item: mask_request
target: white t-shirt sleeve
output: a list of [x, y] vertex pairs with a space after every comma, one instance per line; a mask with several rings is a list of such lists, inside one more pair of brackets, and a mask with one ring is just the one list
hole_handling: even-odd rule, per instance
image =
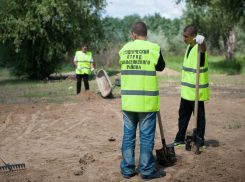
[[75, 63], [77, 60], [77, 56], [75, 54], [74, 61]]
[[91, 62], [93, 62], [93, 58], [91, 56]]

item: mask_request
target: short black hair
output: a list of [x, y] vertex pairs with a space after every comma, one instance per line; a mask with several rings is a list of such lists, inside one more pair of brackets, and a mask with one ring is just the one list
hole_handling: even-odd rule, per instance
[[88, 47], [88, 45], [89, 44], [85, 43], [81, 46], [83, 47], [86, 46], [84, 47]]
[[197, 28], [193, 25], [188, 25], [184, 30], [183, 32], [188, 32], [191, 34], [189, 35], [193, 35], [196, 34], [197, 36]]
[[135, 32], [134, 33], [138, 36], [141, 36], [146, 37], [147, 35], [147, 28], [145, 23], [143, 22], [138, 22], [134, 23], [131, 27], [131, 33]]

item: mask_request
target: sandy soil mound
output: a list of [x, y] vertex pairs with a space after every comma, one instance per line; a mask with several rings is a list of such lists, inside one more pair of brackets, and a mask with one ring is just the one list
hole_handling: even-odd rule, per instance
[[74, 99], [81, 100], [97, 99], [98, 99], [102, 98], [98, 95], [89, 90], [85, 91], [80, 92], [80, 94], [75, 96]]
[[164, 75], [175, 76], [179, 76], [182, 74], [180, 72], [167, 68], [165, 68], [162, 72], [158, 72], [157, 70], [157, 75]]

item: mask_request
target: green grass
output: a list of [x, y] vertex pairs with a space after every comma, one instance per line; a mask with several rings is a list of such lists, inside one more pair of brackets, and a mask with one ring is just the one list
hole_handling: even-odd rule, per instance
[[10, 77], [9, 72], [8, 70], [2, 67], [0, 67], [0, 77]]
[[[233, 125], [233, 126], [229, 124], [228, 127], [228, 129], [237, 129], [241, 128], [241, 125]], [[223, 127], [223, 129], [227, 128], [225, 127], [227, 126]]]
[[166, 68], [172, 69], [176, 71], [181, 72], [183, 67], [183, 57], [168, 57], [164, 58], [164, 60], [166, 64]]
[[[240, 74], [245, 75], [245, 56], [243, 55], [237, 55], [239, 56], [235, 56], [235, 58], [229, 62], [226, 61], [225, 56], [209, 56], [208, 59], [209, 74], [222, 74], [233, 75]], [[180, 72], [182, 71], [183, 63], [183, 57], [168, 57], [164, 58], [164, 59], [166, 63], [166, 67], [177, 71]]]
[[30, 98], [39, 97], [43, 97], [48, 96], [54, 93], [58, 93], [56, 92], [48, 92], [44, 93], [37, 94], [33, 93], [25, 93], [22, 97]]
[[61, 73], [65, 73], [75, 71], [76, 68], [73, 64], [69, 63], [71, 64], [64, 65], [62, 66], [60, 71], [58, 72]]
[[245, 73], [245, 56], [237, 56], [232, 60], [228, 62], [222, 57], [210, 57], [209, 60], [209, 73], [212, 74], [222, 74], [233, 75], [240, 74], [244, 75]]

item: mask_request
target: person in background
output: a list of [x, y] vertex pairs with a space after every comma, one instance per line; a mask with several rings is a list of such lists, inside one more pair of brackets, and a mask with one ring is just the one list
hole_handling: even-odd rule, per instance
[[119, 52], [121, 68], [121, 90], [122, 108], [124, 124], [124, 132], [121, 151], [122, 153], [123, 159], [120, 164], [122, 176], [126, 178], [130, 178], [136, 175], [135, 170], [135, 151], [136, 129], [139, 122], [140, 140], [140, 145], [139, 170], [143, 179], [148, 180], [165, 176], [166, 172], [161, 170], [157, 171], [154, 166], [155, 160], [153, 155], [154, 141], [156, 125], [156, 112], [160, 109], [158, 84], [157, 80], [156, 71], [161, 71], [166, 67], [161, 53], [160, 48], [157, 44], [146, 41], [147, 28], [144, 22], [135, 22], [131, 28], [131, 38], [134, 42], [127, 43]]
[[185, 138], [186, 132], [191, 115], [194, 111], [195, 99], [196, 77], [198, 43], [201, 47], [200, 74], [199, 83], [198, 116], [197, 121], [197, 137], [201, 138], [202, 142], [201, 145], [201, 149], [205, 148], [204, 143], [205, 123], [205, 116], [204, 101], [209, 100], [209, 86], [208, 67], [207, 54], [206, 49], [206, 45], [204, 41], [204, 36], [200, 35], [197, 35], [197, 28], [193, 25], [189, 25], [184, 29], [183, 34], [183, 40], [188, 46], [185, 54], [182, 73], [181, 86], [181, 99], [180, 103], [178, 124], [179, 128], [175, 139], [172, 143], [167, 145], [167, 147], [178, 146], [176, 147], [185, 146]]
[[75, 55], [74, 60], [73, 62], [76, 67], [77, 86], [77, 93], [78, 95], [81, 91], [81, 82], [83, 78], [85, 89], [85, 90], [89, 90], [89, 89], [88, 77], [91, 69], [91, 72], [94, 72], [93, 62], [92, 53], [88, 51], [87, 52], [88, 47], [88, 43], [87, 45], [86, 43], [82, 45], [82, 51], [77, 51]]

